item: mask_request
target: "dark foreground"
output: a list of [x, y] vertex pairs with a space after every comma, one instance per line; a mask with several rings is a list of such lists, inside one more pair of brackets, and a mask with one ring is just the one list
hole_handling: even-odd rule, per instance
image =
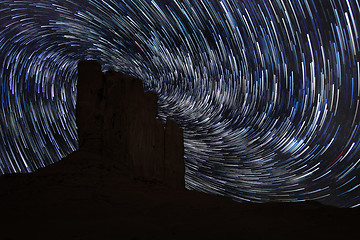
[[0, 223], [0, 239], [63, 239], [189, 239], [358, 239], [359, 219], [359, 209], [341, 209], [328, 207], [315, 203], [304, 203], [292, 204], [276, 203], [260, 204], [238, 203], [226, 198], [187, 190], [172, 190], [158, 183], [132, 179], [117, 162], [84, 152], [75, 152], [62, 161], [32, 174], [8, 175], [0, 177], [0, 202], [1, 206]]

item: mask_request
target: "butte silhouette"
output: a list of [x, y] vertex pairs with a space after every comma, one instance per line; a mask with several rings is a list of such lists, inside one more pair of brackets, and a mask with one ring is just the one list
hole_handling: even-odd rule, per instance
[[291, 203], [239, 203], [224, 197], [186, 190], [184, 177], [185, 171], [183, 133], [176, 123], [168, 118], [165, 124], [156, 119], [157, 109], [157, 95], [151, 92], [144, 92], [141, 80], [115, 72], [102, 73], [100, 65], [94, 61], [84, 61], [79, 63], [78, 94], [76, 113], [79, 141], [79, 149], [57, 163], [28, 174], [14, 174], [0, 176], [0, 203], [1, 207], [0, 224], [1, 228], [0, 239], [171, 239], [303, 239], [328, 238], [349, 239], [356, 234], [359, 209], [343, 209], [325, 206], [315, 202]]

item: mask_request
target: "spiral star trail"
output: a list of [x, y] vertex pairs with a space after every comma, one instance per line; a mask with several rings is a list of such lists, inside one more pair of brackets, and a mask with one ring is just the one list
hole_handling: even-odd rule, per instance
[[184, 129], [186, 176], [186, 188], [227, 196], [239, 201], [265, 202], [270, 201], [294, 202], [312, 200], [340, 207], [355, 207], [360, 205], [360, 181], [359, 177], [360, 157], [359, 107], [360, 93], [360, 65], [359, 61], [360, 5], [356, 0], [281, 0], [243, 1], [229, 0], [215, 1], [175, 0], [171, 1], [129, 0], [76, 1], [64, 0], [34, 1], [24, 0], [2, 0], [0, 4], [0, 88], [1, 92], [0, 135], [0, 173], [30, 172], [56, 162], [78, 148], [75, 115], [77, 88], [77, 61], [87, 59], [94, 59], [100, 62], [104, 71], [112, 69], [143, 79], [145, 89], [158, 93], [159, 99], [159, 119], [172, 118]]

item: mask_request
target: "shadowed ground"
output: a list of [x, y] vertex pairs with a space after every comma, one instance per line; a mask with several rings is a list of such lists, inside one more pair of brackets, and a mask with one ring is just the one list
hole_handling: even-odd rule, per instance
[[175, 190], [158, 183], [141, 180], [134, 180], [122, 167], [118, 162], [93, 154], [79, 151], [72, 154], [60, 162], [31, 174], [4, 175], [0, 177], [1, 231], [0, 238], [5, 239], [197, 239], [303, 239], [355, 239], [359, 213], [358, 209], [341, 209], [324, 206], [313, 202], [292, 204], [278, 203], [258, 204], [238, 203], [226, 198], [187, 190]]

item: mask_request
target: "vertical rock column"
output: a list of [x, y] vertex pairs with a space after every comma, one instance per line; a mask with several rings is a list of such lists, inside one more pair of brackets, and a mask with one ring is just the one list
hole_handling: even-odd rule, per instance
[[152, 92], [144, 92], [142, 85], [142, 80], [127, 76], [117, 72], [108, 72], [104, 75], [106, 79], [105, 88], [106, 108], [104, 130], [104, 154], [112, 158], [119, 159], [130, 169], [135, 177], [150, 180], [163, 181], [164, 152], [164, 128], [161, 122], [156, 120], [157, 110], [157, 95]]
[[104, 120], [103, 109], [103, 76], [101, 70], [101, 65], [95, 61], [80, 61], [78, 65], [77, 99], [76, 114], [77, 124], [78, 128], [79, 146], [82, 150], [99, 153], [102, 151], [103, 139], [102, 132], [103, 134], [103, 124]]
[[79, 61], [78, 68], [77, 99], [76, 114], [80, 150], [101, 154], [119, 161], [131, 172], [134, 177], [146, 180], [163, 182], [167, 185], [176, 188], [184, 188], [184, 176], [185, 172], [184, 161], [184, 146], [182, 129], [172, 120], [167, 119], [165, 131], [162, 122], [156, 119], [157, 111], [157, 95], [152, 92], [144, 92], [141, 80], [133, 77], [127, 76], [117, 72], [108, 72], [103, 76], [100, 64], [95, 61]]
[[130, 128], [129, 124], [132, 118], [132, 110], [135, 106], [130, 96], [136, 96], [136, 92], [131, 91], [130, 86], [129, 87], [131, 80], [126, 77], [122, 74], [114, 71], [110, 71], [105, 74], [106, 83], [104, 92], [106, 100], [105, 109], [106, 109], [104, 121], [104, 154], [110, 158], [117, 159], [126, 167], [130, 170], [133, 168], [133, 164], [130, 158], [130, 151], [129, 134]]
[[135, 108], [137, 109], [129, 124], [131, 130], [129, 140], [131, 151], [131, 155], [130, 156], [133, 160], [136, 175], [140, 176], [145, 179], [151, 180], [162, 181], [163, 179], [164, 145], [164, 127], [160, 121], [156, 120], [157, 110], [157, 95], [152, 92], [142, 92], [141, 96], [138, 96], [137, 101], [138, 106]]
[[184, 155], [184, 148], [183, 131], [175, 122], [168, 118], [167, 118], [166, 122], [165, 131], [165, 150], [164, 148], [165, 154], [165, 175], [164, 179], [165, 183], [173, 188], [179, 189], [183, 189], [185, 186], [185, 182], [184, 178], [185, 174]]

